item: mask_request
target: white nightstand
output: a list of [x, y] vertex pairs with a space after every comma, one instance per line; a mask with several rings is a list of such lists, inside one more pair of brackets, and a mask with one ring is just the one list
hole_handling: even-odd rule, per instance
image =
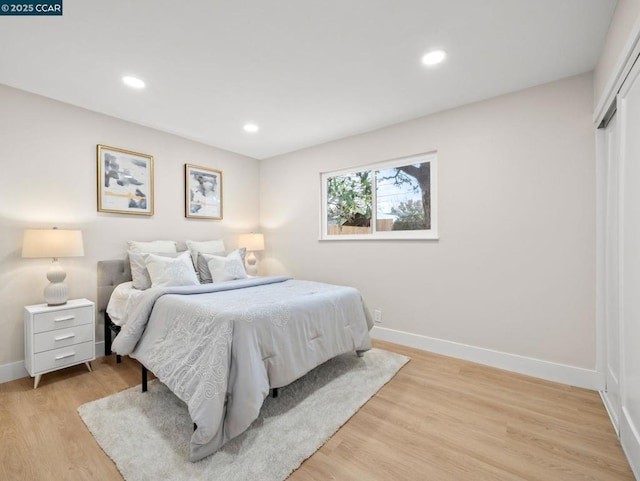
[[90, 361], [95, 360], [95, 308], [94, 303], [86, 299], [76, 299], [59, 306], [49, 306], [45, 304], [26, 306], [24, 314], [25, 330], [25, 366], [30, 375], [34, 378], [34, 389], [38, 387], [42, 374], [82, 363], [91, 371]]

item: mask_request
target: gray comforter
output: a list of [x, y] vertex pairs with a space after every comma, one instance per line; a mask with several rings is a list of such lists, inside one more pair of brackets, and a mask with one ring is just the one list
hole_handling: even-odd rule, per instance
[[358, 291], [352, 288], [279, 277], [269, 277], [187, 287], [153, 288], [146, 291], [125, 315], [122, 331], [114, 340], [112, 350], [119, 354], [128, 354], [137, 359], [150, 370], [185, 403], [197, 428], [192, 435], [190, 460], [199, 460], [218, 450], [224, 443], [244, 432], [257, 417], [270, 388], [285, 386], [327, 360], [349, 351], [365, 351], [371, 348], [369, 333], [372, 323]]

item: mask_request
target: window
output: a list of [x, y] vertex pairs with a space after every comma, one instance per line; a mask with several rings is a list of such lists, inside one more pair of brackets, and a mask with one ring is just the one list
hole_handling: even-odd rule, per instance
[[428, 153], [369, 165], [353, 169], [321, 173], [322, 205], [322, 213], [321, 240], [374, 239], [437, 239], [437, 195], [436, 182], [437, 176], [436, 153]]

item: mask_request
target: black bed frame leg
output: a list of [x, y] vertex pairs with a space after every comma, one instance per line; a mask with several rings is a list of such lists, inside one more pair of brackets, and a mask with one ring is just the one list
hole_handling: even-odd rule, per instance
[[142, 392], [147, 392], [147, 371], [146, 367], [142, 366]]
[[111, 334], [109, 324], [109, 317], [107, 313], [105, 311], [104, 316], [104, 330], [105, 352], [105, 356], [111, 355], [112, 354], [111, 345]]
[[278, 396], [278, 388], [273, 388], [272, 391], [272, 398], [277, 398]]
[[[105, 352], [105, 356], [108, 356], [112, 354], [112, 336], [114, 332], [112, 329], [112, 325], [114, 326], [107, 312], [105, 310], [104, 315], [104, 332]], [[116, 353], [116, 363], [118, 364], [122, 362], [122, 356]]]

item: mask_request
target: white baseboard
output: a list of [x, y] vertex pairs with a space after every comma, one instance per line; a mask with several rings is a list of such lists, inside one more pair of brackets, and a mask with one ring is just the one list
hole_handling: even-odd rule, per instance
[[[25, 362], [23, 360], [7, 364], [0, 365], [0, 384], [29, 376], [29, 374], [25, 367]], [[96, 358], [104, 356], [104, 341], [96, 342], [95, 348]]]
[[105, 348], [104, 341], [97, 341], [95, 345], [95, 352], [96, 358], [102, 357], [104, 356]]
[[[604, 390], [604, 377], [595, 371], [516, 355], [443, 340], [375, 326], [370, 333], [373, 338], [403, 345], [419, 349], [486, 365], [556, 382], [594, 390]], [[29, 376], [24, 366], [24, 361], [18, 361], [10, 364], [0, 365], [0, 383], [6, 382]], [[98, 341], [96, 345], [96, 357], [104, 357], [104, 341]]]
[[435, 338], [375, 326], [371, 331], [372, 338], [469, 361], [514, 372], [555, 382], [593, 390], [604, 390], [604, 376], [596, 371], [522, 356], [492, 350]]
[[619, 421], [616, 414], [616, 411], [606, 391], [600, 389], [599, 393], [608, 415], [613, 426], [617, 436], [620, 437]]
[[630, 422], [630, 417], [628, 412], [623, 405], [620, 419], [620, 441], [628, 461], [636, 479], [640, 481], [640, 434], [636, 429], [634, 423]]
[[17, 379], [30, 376], [25, 367], [25, 362], [24, 361], [20, 361], [2, 365], [0, 365], [0, 383], [8, 382]]

